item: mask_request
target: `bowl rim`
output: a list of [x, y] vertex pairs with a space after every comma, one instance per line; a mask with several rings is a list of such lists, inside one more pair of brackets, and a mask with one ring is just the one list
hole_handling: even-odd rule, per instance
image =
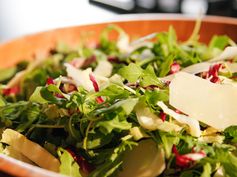
[[93, 21], [88, 22], [84, 23], [80, 23], [73, 25], [64, 25], [56, 27], [43, 30], [37, 31], [30, 33], [24, 34], [20, 36], [1, 42], [0, 43], [0, 47], [7, 44], [26, 37], [31, 36], [38, 35], [36, 34], [51, 32], [57, 30], [61, 30], [67, 28], [77, 27], [91, 25], [96, 25], [108, 23], [124, 22], [137, 21], [148, 21], [146, 20], [153, 21], [159, 20], [162, 21], [169, 21], [173, 20], [178, 21], [195, 21], [199, 18], [204, 22], [220, 23], [225, 24], [237, 25], [237, 18], [231, 17], [220, 16], [210, 15], [203, 15], [197, 16], [189, 14], [185, 14], [169, 13], [170, 14], [162, 13], [147, 13], [135, 14], [131, 13], [133, 14], [121, 14], [117, 15], [104, 19], [96, 19]]

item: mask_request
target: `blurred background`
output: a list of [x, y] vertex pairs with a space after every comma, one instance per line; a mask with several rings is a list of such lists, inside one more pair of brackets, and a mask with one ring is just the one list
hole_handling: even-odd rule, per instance
[[70, 26], [96, 22], [100, 22], [111, 19], [115, 16], [119, 14], [144, 13], [178, 13], [196, 15], [201, 13], [211, 15], [215, 15], [237, 17], [237, 0], [0, 0], [0, 43], [5, 42], [14, 38], [28, 34], [60, 27]]

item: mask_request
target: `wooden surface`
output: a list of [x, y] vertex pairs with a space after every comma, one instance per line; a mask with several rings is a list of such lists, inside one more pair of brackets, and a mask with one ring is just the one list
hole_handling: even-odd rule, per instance
[[[20, 60], [27, 59], [31, 59], [35, 56], [42, 56], [47, 55], [48, 51], [55, 46], [57, 42], [62, 41], [72, 46], [74, 46], [78, 44], [80, 40], [80, 36], [86, 33], [91, 32], [88, 38], [88, 41], [96, 42], [100, 33], [107, 25], [112, 24], [108, 22], [94, 25], [87, 25], [54, 30], [33, 35], [17, 39], [8, 43], [0, 45], [0, 67], [8, 67], [14, 64]], [[167, 31], [170, 25], [174, 25], [173, 26], [177, 32], [179, 40], [184, 40], [188, 38], [192, 32], [195, 23], [195, 19], [187, 18], [183, 17], [179, 18], [175, 17], [166, 19], [164, 18], [157, 20], [153, 18], [149, 20], [139, 20], [138, 16], [135, 21], [130, 19], [127, 21], [113, 22], [111, 23], [118, 25], [124, 29], [129, 35], [134, 37], [143, 36], [153, 32]], [[202, 25], [200, 33], [200, 40], [204, 42], [208, 42], [213, 35], [218, 34], [225, 34], [231, 37], [233, 40], [237, 41], [237, 19], [230, 18], [216, 17], [208, 17], [203, 19]], [[49, 172], [47, 176], [44, 169], [42, 173], [39, 172], [39, 168], [35, 167], [29, 167], [29, 164], [26, 169], [22, 163], [15, 163], [18, 161], [11, 160], [9, 161], [10, 158], [3, 158], [3, 156], [0, 156], [0, 170], [4, 171], [12, 175], [17, 176], [33, 177], [34, 176], [45, 177], [50, 175], [55, 176], [56, 175]]]

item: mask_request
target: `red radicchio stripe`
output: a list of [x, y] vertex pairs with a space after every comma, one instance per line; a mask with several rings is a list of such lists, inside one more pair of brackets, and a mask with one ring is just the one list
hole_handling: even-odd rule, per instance
[[93, 85], [95, 92], [98, 92], [99, 91], [99, 87], [97, 82], [95, 78], [92, 74], [89, 74], [89, 77]]
[[219, 83], [220, 82], [220, 78], [218, 77], [218, 73], [222, 66], [222, 64], [217, 64], [210, 66], [207, 76], [207, 78], [211, 78], [210, 81], [214, 83]]
[[53, 85], [54, 83], [54, 82], [53, 78], [49, 77], [48, 77], [46, 81], [46, 84], [49, 85]]
[[[175, 155], [176, 159], [176, 165], [182, 168], [186, 168], [190, 167], [191, 164], [197, 160], [201, 159], [200, 158], [204, 158], [206, 155], [207, 154], [203, 151], [198, 152], [194, 152], [186, 154], [181, 155], [178, 151], [175, 145], [174, 146], [173, 144], [172, 151]], [[195, 155], [198, 155], [199, 156], [199, 159], [195, 159], [191, 157]]]
[[160, 117], [164, 123], [165, 119], [166, 121], [166, 114], [164, 112], [160, 112]]
[[78, 164], [81, 170], [87, 174], [88, 174], [94, 170], [94, 167], [89, 163], [80, 155], [79, 155], [74, 152], [69, 148], [65, 149], [70, 153], [73, 158]]
[[[99, 87], [97, 82], [95, 78], [92, 74], [89, 74], [89, 77], [93, 85], [95, 92], [99, 92]], [[104, 101], [102, 97], [100, 96], [96, 98], [96, 102], [99, 104], [103, 103]]]
[[178, 63], [174, 61], [171, 65], [170, 68], [170, 74], [173, 74], [178, 72], [179, 70], [180, 72], [181, 66], [180, 68], [180, 64], [178, 64]]
[[15, 86], [11, 88], [7, 88], [2, 90], [2, 94], [6, 96], [12, 95], [16, 95], [20, 93], [20, 87], [19, 86]]

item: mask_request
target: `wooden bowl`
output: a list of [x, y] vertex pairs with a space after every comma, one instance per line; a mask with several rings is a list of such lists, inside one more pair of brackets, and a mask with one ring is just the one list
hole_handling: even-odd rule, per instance
[[[115, 24], [121, 27], [131, 36], [143, 36], [155, 32], [167, 31], [170, 25], [174, 27], [177, 33], [179, 40], [184, 40], [188, 38], [192, 32], [196, 19], [194, 18], [174, 14], [172, 15], [162, 14], [157, 15], [154, 14], [150, 15], [136, 15], [120, 16], [110, 22], [95, 24], [84, 25], [53, 30], [32, 35], [20, 38], [1, 45], [0, 46], [0, 67], [8, 67], [13, 65], [19, 61], [25, 59], [30, 60], [36, 56], [40, 56], [42, 57], [46, 55], [50, 49], [54, 48], [57, 42], [62, 41], [70, 46], [74, 46], [78, 44], [83, 33], [92, 32], [88, 37], [88, 41], [96, 42], [102, 30], [109, 24]], [[207, 43], [213, 35], [218, 34], [218, 35], [223, 34], [227, 35], [237, 42], [237, 19], [231, 18], [209, 16], [210, 17], [203, 18], [200, 33], [200, 41]], [[15, 176], [22, 176], [26, 177], [29, 176], [33, 177], [37, 176], [41, 177], [52, 176], [61, 176], [55, 173], [47, 172], [37, 167], [32, 166], [5, 156], [0, 154], [0, 170]]]

